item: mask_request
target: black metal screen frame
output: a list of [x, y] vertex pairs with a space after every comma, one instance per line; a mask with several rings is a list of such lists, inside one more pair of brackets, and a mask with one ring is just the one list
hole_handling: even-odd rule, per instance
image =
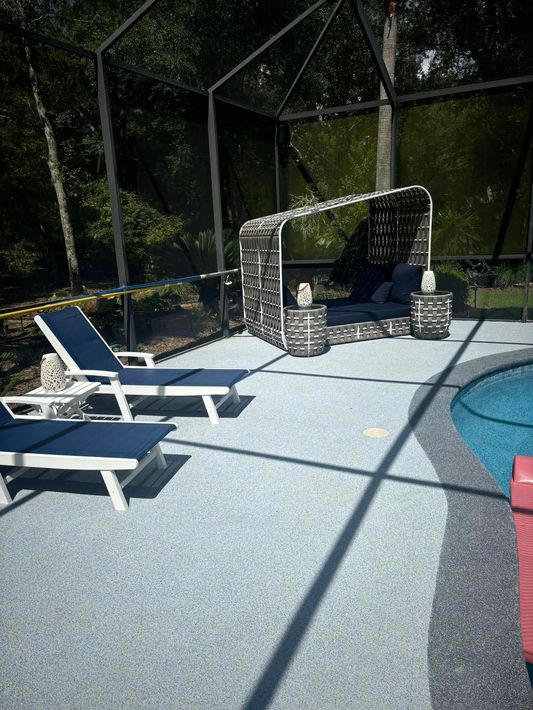
[[[107, 78], [108, 67], [118, 68], [194, 94], [206, 103], [209, 153], [217, 267], [218, 271], [225, 271], [223, 231], [223, 214], [219, 151], [219, 134], [217, 122], [217, 103], [221, 102], [233, 105], [245, 111], [271, 119], [275, 124], [273, 152], [273, 161], [276, 178], [276, 204], [281, 209], [281, 168], [279, 156], [278, 136], [282, 126], [297, 122], [315, 121], [328, 116], [332, 118], [378, 110], [380, 106], [389, 105], [391, 109], [393, 129], [396, 124], [399, 111], [404, 107], [441, 100], [502, 91], [533, 84], [533, 75], [527, 75], [402, 95], [398, 95], [382, 58], [379, 44], [372, 30], [361, 0], [318, 0], [240, 62], [205, 91], [148, 70], [116, 61], [108, 56], [109, 51], [124, 35], [157, 6], [159, 0], [147, 0], [93, 51], [72, 45], [9, 23], [0, 22], [0, 30], [24, 38], [31, 43], [47, 45], [92, 61], [95, 68], [106, 171], [111, 208], [116, 260], [120, 286], [127, 286], [130, 282], [118, 181], [113, 126]], [[346, 6], [350, 7], [356, 20], [376, 71], [387, 98], [353, 104], [292, 113], [282, 112], [339, 13]], [[275, 112], [270, 112], [254, 106], [219, 95], [218, 91], [234, 76], [274, 45], [284, 36], [321, 8], [329, 5], [331, 11], [321, 28], [312, 47], [300, 67], [288, 91]], [[527, 237], [523, 255], [526, 263], [526, 279], [522, 320], [526, 320], [530, 277], [532, 272], [533, 246], [533, 174], [530, 181]], [[125, 328], [128, 350], [135, 346], [135, 333], [130, 300], [126, 295], [124, 302]], [[226, 293], [224, 279], [221, 278], [220, 325], [223, 332], [228, 330]], [[398, 147], [398, 132], [394, 129], [391, 150], [391, 187], [395, 187], [395, 159]], [[503, 260], [505, 256], [495, 252], [492, 259]], [[531, 144], [531, 130], [526, 138]]]

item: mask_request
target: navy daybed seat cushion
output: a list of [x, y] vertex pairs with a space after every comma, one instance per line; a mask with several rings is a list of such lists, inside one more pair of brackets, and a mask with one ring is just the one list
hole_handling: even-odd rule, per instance
[[355, 303], [350, 299], [336, 299], [326, 303], [328, 307], [327, 314], [327, 326], [335, 326], [356, 323], [362, 323], [372, 321], [381, 321], [393, 318], [398, 318], [409, 316], [410, 312], [410, 306], [391, 302], [387, 302], [382, 304], [377, 304], [372, 302], [362, 303]]
[[[354, 287], [349, 298], [340, 298], [322, 302], [328, 306], [327, 317], [327, 325], [331, 327], [348, 324], [381, 321], [397, 318], [408, 317], [410, 313], [410, 292], [420, 290], [422, 274], [422, 267], [403, 263], [394, 265], [390, 264], [377, 265], [371, 264], [366, 265], [360, 275], [362, 281]], [[383, 296], [387, 299], [384, 303], [375, 301], [382, 301]]]

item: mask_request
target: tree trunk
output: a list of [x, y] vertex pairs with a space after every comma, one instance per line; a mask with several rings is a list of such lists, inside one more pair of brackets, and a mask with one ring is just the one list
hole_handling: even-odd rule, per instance
[[30, 46], [24, 40], [24, 47], [32, 91], [36, 107], [44, 132], [48, 149], [48, 165], [52, 183], [56, 196], [66, 251], [70, 284], [72, 294], [78, 294], [82, 292], [82, 288], [73, 230], [68, 209], [68, 205], [61, 174], [61, 168], [54, 131], [48, 116], [42, 99], [40, 85], [33, 64]]
[[[391, 162], [392, 140], [392, 110], [390, 105], [384, 105], [379, 107], [376, 166], [376, 190], [391, 189]], [[385, 19], [383, 38], [383, 60], [391, 79], [394, 85], [397, 36], [396, 2], [388, 2], [388, 14]], [[380, 90], [380, 99], [388, 98], [382, 84]]]

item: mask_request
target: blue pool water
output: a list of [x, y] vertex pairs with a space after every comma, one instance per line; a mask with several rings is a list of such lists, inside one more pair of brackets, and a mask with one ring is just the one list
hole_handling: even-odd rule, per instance
[[453, 400], [451, 411], [455, 426], [470, 448], [494, 477], [504, 493], [508, 496], [511, 476], [513, 459], [516, 454], [533, 456], [533, 363], [495, 373], [476, 381], [462, 390]]

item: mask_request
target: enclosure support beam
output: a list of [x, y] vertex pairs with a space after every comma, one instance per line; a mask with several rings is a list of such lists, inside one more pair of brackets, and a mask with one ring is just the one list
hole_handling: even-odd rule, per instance
[[318, 37], [302, 65], [294, 80], [276, 112], [276, 119], [280, 116], [307, 67], [312, 60], [322, 43], [325, 36], [331, 25], [338, 15], [345, 1], [346, 0], [338, 0], [331, 14], [324, 25]]
[[[256, 50], [224, 76], [209, 88], [208, 131], [212, 194], [215, 237], [217, 257], [217, 266], [218, 270], [224, 270], [224, 253], [223, 230], [222, 201], [220, 177], [220, 164], [219, 160], [215, 94], [217, 90], [249, 64], [276, 43], [286, 34], [317, 10], [331, 0], [319, 0]], [[221, 279], [220, 290], [220, 316], [223, 333], [228, 331], [227, 302], [225, 279]]]
[[[490, 92], [497, 92], [516, 87], [526, 86], [533, 83], [533, 76], [528, 75], [514, 78], [453, 87], [397, 96], [397, 103], [402, 106], [417, 105], [430, 102], [436, 98], [445, 99], [459, 97], [466, 97], [470, 94], [480, 94]], [[306, 121], [317, 117], [335, 114], [365, 112], [386, 104], [389, 101], [377, 100], [307, 111], [281, 115], [279, 119], [282, 123], [300, 121]]]
[[276, 34], [267, 41], [214, 84], [210, 90], [215, 91], [230, 79], [272, 46], [280, 39], [317, 10], [325, 4], [332, 0], [319, 0], [304, 12], [297, 17]]
[[393, 110], [397, 107], [397, 98], [395, 89], [393, 83], [385, 65], [379, 45], [372, 30], [362, 4], [362, 0], [350, 0], [353, 9], [358, 23], [360, 27], [365, 41], [369, 49], [376, 69], [390, 104]]
[[[102, 130], [107, 179], [111, 205], [113, 231], [118, 273], [120, 284], [126, 286], [129, 282], [129, 272], [125, 244], [122, 212], [120, 198], [120, 190], [117, 172], [116, 154], [110, 105], [105, 54], [127, 31], [140, 21], [158, 0], [148, 0], [135, 12], [100, 45], [96, 51], [98, 100]], [[127, 350], [136, 350], [136, 337], [131, 296], [127, 294], [123, 298], [124, 330]]]
[[[216, 101], [214, 93], [211, 89], [209, 93], [208, 120], [208, 137], [211, 183], [213, 214], [217, 267], [218, 271], [225, 271], [224, 245], [222, 199], [220, 173], [220, 165], [216, 111]], [[229, 328], [225, 277], [221, 277], [220, 284], [219, 312], [222, 331], [225, 335]]]
[[391, 189], [396, 187], [396, 168], [397, 164], [398, 138], [398, 118], [399, 112], [398, 108], [392, 107], [391, 112], [391, 133], [390, 156], [390, 187]]
[[275, 170], [275, 179], [276, 201], [276, 212], [281, 212], [281, 168], [279, 150], [279, 131], [280, 125], [278, 121], [276, 121], [275, 129], [274, 146]]
[[354, 104], [350, 104], [300, 112], [296, 112], [289, 114], [284, 114], [279, 117], [280, 123], [295, 122], [306, 122], [321, 117], [331, 115], [347, 113], [366, 113], [371, 112], [383, 105], [390, 105], [387, 99], [377, 99], [376, 100]]
[[103, 53], [107, 52], [124, 34], [142, 19], [159, 0], [148, 0], [129, 17], [99, 46], [97, 51]]
[[22, 37], [30, 41], [48, 46], [94, 61], [96, 60], [96, 53], [92, 51], [84, 49], [26, 29], [21, 27], [0, 21], [0, 30], [13, 35]]
[[[503, 211], [494, 249], [493, 253], [495, 257], [499, 256], [504, 245], [511, 219], [513, 211], [517, 198], [519, 189], [528, 160], [528, 155], [530, 151], [531, 141], [533, 137], [533, 106], [529, 109], [529, 114], [520, 148], [517, 155], [513, 176], [510, 182], [505, 207]], [[528, 250], [526, 246], [526, 254]]]
[[[97, 56], [97, 89], [107, 180], [110, 200], [115, 252], [119, 282], [122, 287], [129, 283], [129, 273], [125, 245], [122, 213], [116, 159], [106, 68], [102, 54], [99, 50]], [[135, 345], [135, 337], [130, 298], [129, 296], [125, 296], [123, 301], [124, 305], [124, 325], [127, 350], [134, 349]]]
[[529, 200], [528, 223], [527, 241], [526, 248], [525, 275], [525, 282], [524, 301], [522, 311], [522, 321], [528, 321], [529, 299], [529, 286], [532, 274], [533, 230], [533, 166], [532, 164], [530, 174], [530, 191]]
[[436, 98], [451, 98], [459, 95], [485, 93], [489, 91], [497, 91], [533, 83], [533, 75], [525, 75], [523, 76], [463, 85], [402, 95], [398, 97], [398, 103], [405, 104], [416, 104], [428, 102]]

